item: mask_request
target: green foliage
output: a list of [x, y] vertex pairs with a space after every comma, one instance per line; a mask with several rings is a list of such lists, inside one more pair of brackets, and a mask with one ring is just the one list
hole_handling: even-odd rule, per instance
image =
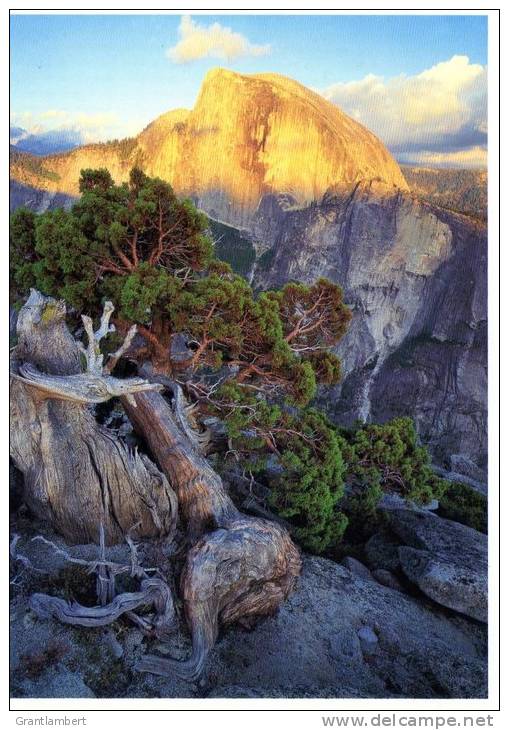
[[343, 493], [343, 481], [345, 473], [345, 465], [342, 457], [341, 438], [323, 415], [315, 410], [308, 410], [297, 418], [291, 416], [278, 434], [277, 441], [281, 454], [280, 461], [283, 471], [275, 481], [272, 496], [272, 504], [281, 516], [291, 521], [295, 528], [295, 536], [305, 548], [316, 553], [321, 553], [340, 541], [347, 525], [347, 517], [337, 508]]
[[100, 300], [95, 289], [96, 276], [94, 269], [94, 258], [98, 248], [84, 236], [72, 214], [62, 209], [55, 210], [37, 217], [35, 241], [35, 251], [38, 257], [32, 268], [35, 286], [43, 292], [65, 299], [68, 304], [79, 310], [89, 307], [93, 311], [99, 307]]
[[349, 518], [348, 538], [354, 542], [365, 539], [375, 530], [379, 520], [377, 505], [385, 492], [395, 493], [418, 504], [426, 504], [435, 498], [440, 499], [447, 486], [447, 482], [437, 477], [431, 468], [430, 457], [426, 448], [419, 445], [414, 425], [410, 418], [396, 418], [382, 425], [367, 424], [355, 429], [341, 431], [345, 439], [343, 453], [343, 458], [347, 466], [347, 497], [342, 501], [342, 506]]
[[[381, 425], [364, 425], [352, 430], [338, 429], [320, 412], [310, 409], [298, 412], [291, 408], [269, 405], [253, 394], [249, 396], [233, 382], [222, 387], [221, 396], [229, 412], [225, 420], [231, 445], [244, 469], [267, 479], [272, 491], [270, 501], [274, 510], [292, 524], [296, 538], [304, 548], [313, 552], [338, 556], [341, 550], [340, 543], [344, 537], [353, 544], [361, 544], [378, 528], [380, 519], [377, 506], [385, 491], [395, 493], [418, 504], [426, 504], [435, 498], [440, 500], [443, 514], [482, 531], [486, 518], [486, 506], [481, 496], [461, 485], [451, 485], [434, 474], [426, 448], [419, 445], [413, 421], [408, 418], [398, 418]], [[268, 468], [267, 454], [271, 452], [277, 468]]]
[[169, 346], [169, 321], [166, 316], [175, 295], [183, 289], [182, 280], [205, 269], [212, 256], [212, 243], [206, 234], [207, 220], [190, 202], [176, 198], [170, 185], [156, 178], [149, 178], [136, 168], [131, 173], [129, 184], [115, 185], [108, 170], [82, 170], [80, 185], [81, 198], [69, 212], [59, 209], [36, 216], [25, 211], [16, 211], [11, 220], [12, 279], [14, 286], [14, 296], [25, 294], [30, 286], [35, 286], [45, 293], [62, 298], [78, 310], [97, 314], [106, 298], [112, 298], [117, 310], [116, 317], [127, 325], [133, 322], [148, 326], [148, 332], [155, 334], [151, 346], [163, 350]]
[[[269, 436], [283, 470], [280, 476], [272, 480], [272, 504], [279, 513], [295, 525], [297, 537], [303, 546], [312, 551], [334, 553], [348, 526], [348, 539], [355, 543], [361, 541], [374, 531], [379, 519], [377, 506], [385, 491], [395, 493], [418, 504], [428, 503], [434, 498], [440, 499], [449, 485], [434, 474], [426, 448], [419, 445], [415, 428], [410, 418], [398, 418], [381, 425], [364, 425], [349, 431], [333, 426], [323, 414], [310, 410], [296, 414], [283, 410], [278, 414], [273, 414], [271, 423], [257, 423], [253, 431], [253, 421], [237, 419], [233, 437], [248, 433], [251, 440], [258, 432]], [[249, 439], [238, 447], [253, 450], [259, 446]], [[247, 431], [250, 422], [251, 431]]]
[[[135, 322], [146, 343], [139, 356], [150, 358], [157, 369], [170, 373], [180, 369], [194, 372], [205, 367], [215, 369], [228, 365], [231, 375], [244, 390], [261, 387], [272, 400], [286, 396], [290, 404], [306, 405], [315, 394], [317, 383], [334, 383], [340, 376], [339, 360], [328, 351], [343, 335], [351, 314], [343, 302], [340, 288], [323, 279], [311, 286], [290, 283], [279, 292], [266, 292], [256, 296], [246, 281], [232, 271], [229, 265], [213, 257], [213, 244], [207, 233], [210, 221], [188, 200], [178, 200], [169, 184], [133, 168], [128, 184], [116, 185], [107, 169], [83, 169], [79, 185], [81, 197], [69, 212], [57, 209], [38, 216], [19, 210], [12, 218], [12, 278], [17, 296], [27, 293], [30, 286], [64, 299], [77, 310], [98, 314], [105, 299], [111, 299], [116, 307], [115, 318], [122, 329]], [[173, 362], [170, 353], [171, 337], [178, 333], [186, 335], [191, 352], [185, 361]]]
[[487, 501], [486, 497], [470, 487], [461, 483], [449, 483], [446, 489], [440, 500], [439, 514], [443, 517], [466, 525], [480, 532], [487, 533], [488, 523]]
[[9, 242], [9, 255], [11, 270], [11, 298], [14, 303], [35, 284], [35, 278], [33, 270], [34, 263], [38, 260], [35, 250], [36, 216], [33, 212], [20, 206], [11, 216]]
[[410, 418], [396, 418], [382, 425], [367, 424], [350, 433], [344, 431], [347, 442], [345, 458], [348, 462], [350, 479], [354, 488], [359, 487], [369, 495], [368, 504], [375, 502], [377, 492], [387, 491], [394, 492], [418, 504], [425, 504], [440, 496], [447, 485], [433, 473], [427, 448], [419, 445], [414, 425]]

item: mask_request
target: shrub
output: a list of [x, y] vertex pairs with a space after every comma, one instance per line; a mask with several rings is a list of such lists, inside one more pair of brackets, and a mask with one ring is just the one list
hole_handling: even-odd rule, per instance
[[427, 449], [419, 444], [414, 425], [410, 418], [396, 418], [382, 425], [366, 424], [355, 430], [341, 430], [345, 440], [343, 457], [347, 470], [347, 494], [341, 506], [348, 516], [349, 524], [348, 539], [354, 541], [366, 538], [376, 530], [379, 522], [377, 511], [377, 505], [385, 492], [395, 493], [418, 504], [426, 504], [435, 498], [440, 498], [447, 487], [447, 482], [437, 477], [431, 468], [430, 457]]
[[280, 515], [290, 521], [295, 527], [295, 536], [304, 548], [316, 553], [322, 553], [341, 540], [348, 522], [346, 515], [337, 508], [343, 495], [345, 468], [342, 453], [342, 439], [324, 415], [315, 410], [309, 410], [297, 419], [292, 419], [277, 440], [281, 455], [280, 462], [283, 469], [281, 475], [274, 481], [271, 502]]
[[470, 487], [461, 483], [450, 483], [441, 498], [440, 503], [439, 514], [443, 517], [461, 523], [481, 532], [487, 533], [487, 522], [488, 518], [486, 497]]
[[350, 433], [343, 431], [347, 442], [345, 456], [348, 464], [349, 478], [354, 487], [368, 488], [371, 497], [369, 502], [374, 502], [374, 494], [384, 492], [396, 493], [418, 504], [426, 504], [443, 493], [446, 483], [434, 474], [427, 449], [419, 444], [414, 425], [410, 418], [396, 418], [382, 425], [367, 424]]

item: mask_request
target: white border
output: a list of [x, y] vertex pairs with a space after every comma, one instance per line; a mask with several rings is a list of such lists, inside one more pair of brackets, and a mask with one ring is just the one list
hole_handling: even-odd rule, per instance
[[[498, 278], [499, 269], [498, 256], [498, 163], [499, 159], [498, 138], [498, 10], [474, 7], [477, 3], [467, 3], [471, 9], [464, 8], [465, 3], [448, 2], [446, 10], [417, 8], [411, 4], [389, 3], [399, 9], [381, 10], [376, 7], [341, 10], [331, 8], [312, 11], [303, 7], [306, 3], [295, 3], [300, 7], [274, 10], [270, 7], [245, 10], [227, 9], [235, 3], [225, 1], [221, 12], [202, 2], [200, 9], [187, 8], [168, 11], [163, 8], [146, 10], [120, 8], [115, 2], [107, 4], [113, 8], [103, 11], [94, 9], [84, 10], [77, 7], [79, 3], [55, 3], [52, 12], [44, 9], [33, 10], [33, 3], [19, 3], [13, 13], [62, 13], [98, 14], [102, 12], [124, 14], [266, 14], [270, 15], [301, 14], [340, 14], [485, 15], [489, 16], [489, 60], [488, 67], [489, 89], [489, 143], [488, 147], [489, 175], [489, 370], [490, 550], [490, 607], [489, 700], [392, 700], [340, 699], [284, 700], [204, 699], [92, 700], [76, 699], [62, 700], [11, 700], [12, 714], [46, 714], [55, 716], [55, 709], [73, 715], [78, 711], [87, 713], [93, 709], [117, 709], [116, 715], [93, 712], [87, 715], [91, 724], [100, 719], [101, 723], [122, 722], [124, 727], [136, 727], [143, 716], [131, 710], [151, 710], [150, 723], [156, 726], [169, 721], [166, 715], [157, 710], [173, 710], [172, 721], [178, 725], [182, 722], [192, 727], [204, 724], [213, 727], [238, 727], [238, 721], [248, 728], [262, 722], [273, 728], [284, 720], [296, 728], [323, 727], [319, 715], [342, 713], [352, 715], [359, 711], [367, 717], [370, 712], [405, 713], [419, 711], [428, 714], [457, 712], [455, 716], [466, 713], [495, 711], [498, 706], [498, 491], [498, 354], [499, 350], [498, 335], [499, 309]], [[8, 162], [6, 154], [5, 175], [2, 179], [2, 217], [4, 236], [2, 255], [6, 255], [8, 222]], [[0, 46], [4, 79], [8, 81], [8, 51], [5, 43]], [[6, 260], [1, 270], [6, 279], [3, 290], [6, 301], [3, 312], [7, 312], [8, 268]], [[2, 687], [8, 688], [8, 665], [4, 660], [1, 669]], [[2, 441], [7, 452], [8, 419], [3, 422]], [[7, 398], [8, 369], [5, 357], [2, 363]], [[180, 711], [197, 710], [227, 710], [231, 712], [193, 713]], [[269, 710], [262, 715], [248, 715], [245, 710]], [[3, 342], [9, 341], [5, 315], [1, 320], [7, 334]], [[7, 572], [1, 585], [8, 587]], [[8, 30], [4, 25], [2, 38], [7, 38]], [[287, 710], [284, 715], [270, 710]], [[8, 496], [6, 487], [3, 495], [7, 503]], [[6, 18], [2, 15], [2, 23], [6, 25]], [[6, 110], [5, 125], [9, 122]], [[5, 502], [5, 516], [9, 510]], [[241, 717], [235, 710], [243, 710]], [[7, 534], [4, 545], [7, 552]], [[301, 713], [305, 709], [314, 713]]]

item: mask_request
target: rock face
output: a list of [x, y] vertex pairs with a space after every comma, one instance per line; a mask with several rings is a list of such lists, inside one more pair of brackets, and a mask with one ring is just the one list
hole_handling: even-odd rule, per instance
[[328, 392], [324, 404], [338, 423], [349, 425], [357, 419], [379, 422], [404, 414], [414, 417], [422, 440], [431, 447], [437, 461], [450, 468], [452, 454], [456, 464], [472, 462], [477, 474], [486, 470], [487, 392], [486, 227], [470, 219], [420, 202], [410, 195], [375, 182], [358, 184], [352, 188], [330, 190], [320, 204], [297, 210], [285, 196], [282, 200], [273, 196], [262, 201], [252, 230], [271, 248], [262, 248], [253, 280], [260, 288], [278, 287], [291, 279], [310, 282], [323, 275], [342, 285], [346, 301], [354, 312], [348, 332], [337, 350], [343, 362], [343, 380], [332, 395]]
[[52, 210], [56, 208], [69, 208], [75, 202], [75, 198], [61, 193], [30, 187], [11, 179], [10, 188], [10, 213], [22, 206], [30, 209], [37, 213], [42, 213], [48, 210]]
[[87, 145], [62, 154], [34, 159], [17, 154], [11, 165], [11, 177], [27, 184], [72, 195], [76, 195], [80, 169], [88, 167], [107, 167], [117, 182], [125, 180], [132, 165], [138, 163], [149, 175], [156, 175], [170, 182], [178, 194], [193, 196], [199, 206], [213, 217], [239, 225], [245, 225], [251, 218], [264, 194], [288, 192], [301, 204], [321, 199], [326, 190], [335, 184], [351, 184], [360, 180], [377, 179], [406, 190], [407, 184], [396, 162], [378, 139], [364, 127], [340, 111], [338, 107], [291, 79], [274, 74], [241, 75], [224, 69], [213, 69], [205, 78], [195, 106], [192, 110], [177, 109], [159, 117], [135, 139], [127, 142]]

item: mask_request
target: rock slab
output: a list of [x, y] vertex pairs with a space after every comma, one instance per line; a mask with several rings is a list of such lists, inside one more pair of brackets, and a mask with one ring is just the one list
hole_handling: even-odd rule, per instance
[[430, 598], [442, 605], [475, 619], [486, 623], [488, 619], [488, 544], [486, 535], [459, 523], [444, 519], [425, 511], [401, 509], [386, 511], [391, 528], [405, 544], [399, 547], [398, 552], [401, 567], [408, 578], [413, 582]]

